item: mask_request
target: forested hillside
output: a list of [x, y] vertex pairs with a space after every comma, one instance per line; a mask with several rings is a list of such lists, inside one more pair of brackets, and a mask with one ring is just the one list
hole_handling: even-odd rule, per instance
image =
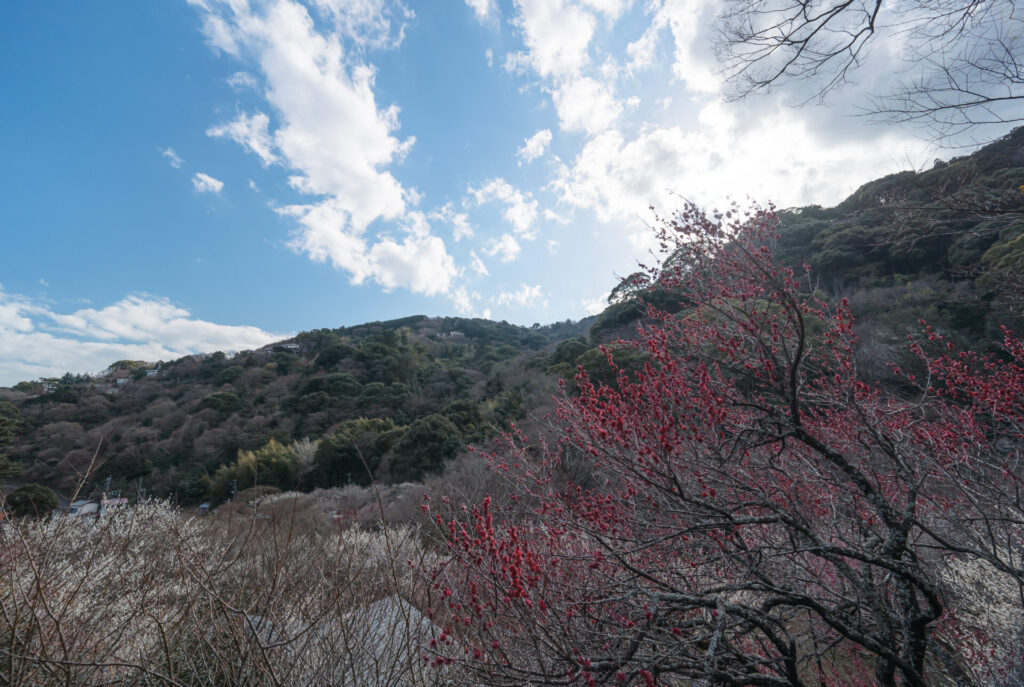
[[[569, 379], [580, 364], [599, 382], [608, 371], [598, 344], [629, 333], [646, 308], [638, 293], [662, 308], [679, 310], [680, 293], [648, 291], [640, 272], [612, 291], [610, 307], [598, 318], [529, 328], [480, 320], [417, 317], [302, 333], [290, 341], [229, 356], [218, 352], [163, 362], [119, 361], [104, 374], [25, 382], [0, 393], [0, 427], [9, 439], [8, 457], [25, 468], [15, 481], [38, 481], [67, 492], [88, 474], [86, 491], [95, 490], [109, 478], [112, 489], [170, 496], [184, 503], [225, 499], [232, 487], [244, 488], [256, 481], [284, 489], [340, 486], [352, 482], [417, 480], [443, 466], [470, 443], [482, 443], [517, 420], [544, 413], [559, 379]], [[810, 207], [781, 211], [777, 256], [794, 267], [809, 264], [817, 288], [829, 297], [849, 298], [860, 343], [857, 354], [862, 374], [898, 385], [885, 361], [907, 356], [905, 338], [924, 318], [956, 343], [987, 350], [997, 339], [996, 325], [1018, 323], [1024, 268], [1024, 128], [972, 155], [940, 163], [923, 173], [904, 172], [868, 183], [835, 208]], [[640, 356], [625, 350], [617, 361], [627, 367]]]
[[413, 480], [439, 468], [469, 442], [483, 441], [525, 414], [555, 390], [554, 377], [544, 372], [571, 354], [572, 359], [589, 347], [579, 335], [587, 333], [588, 321], [527, 328], [487, 321], [419, 316], [352, 327], [305, 332], [288, 341], [230, 356], [218, 352], [165, 362], [119, 361], [100, 377], [79, 375], [22, 383], [3, 393], [2, 413], [14, 427], [9, 457], [25, 466], [20, 479], [48, 483], [61, 490], [69, 490], [89, 471], [88, 490], [110, 478], [111, 488], [134, 494], [139, 485], [150, 493], [192, 503], [210, 497], [221, 500], [234, 479], [239, 489], [251, 486], [258, 468], [260, 483], [286, 489], [368, 482], [370, 472], [383, 481]]

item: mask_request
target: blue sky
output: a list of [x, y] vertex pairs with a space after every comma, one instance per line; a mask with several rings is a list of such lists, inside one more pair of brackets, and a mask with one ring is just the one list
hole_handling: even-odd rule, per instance
[[450, 0], [422, 3], [387, 0], [175, 0], [110, 2], [4, 3], [0, 8], [0, 340], [0, 385], [66, 371], [97, 372], [118, 358], [169, 359], [191, 352], [253, 348], [300, 331], [417, 314], [489, 317], [524, 324], [579, 318], [599, 310], [617, 275], [628, 274], [650, 246], [650, 204], [666, 215], [683, 196], [709, 205], [751, 198], [784, 206], [834, 203], [872, 177], [929, 162], [935, 151], [913, 131], [873, 126], [851, 115], [852, 103], [889, 76], [899, 57], [891, 51], [826, 107], [790, 108], [800, 89], [728, 104], [707, 42], [716, 4], [711, 0]]

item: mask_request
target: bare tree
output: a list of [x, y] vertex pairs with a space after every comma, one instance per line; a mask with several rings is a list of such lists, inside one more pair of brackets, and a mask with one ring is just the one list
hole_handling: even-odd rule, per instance
[[852, 80], [854, 72], [868, 63], [872, 44], [881, 40], [902, 51], [904, 59], [915, 66], [892, 92], [873, 94], [867, 111], [882, 121], [918, 123], [930, 127], [937, 138], [944, 139], [985, 126], [1024, 122], [1024, 15], [1015, 0], [728, 0], [720, 17], [716, 50], [728, 76], [733, 98], [771, 90], [790, 80], [807, 80], [815, 85], [810, 99], [821, 98]]

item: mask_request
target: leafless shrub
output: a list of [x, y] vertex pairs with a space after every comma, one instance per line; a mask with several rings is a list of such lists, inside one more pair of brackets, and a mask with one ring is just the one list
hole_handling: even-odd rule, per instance
[[437, 566], [438, 560], [424, 548], [416, 528], [408, 525], [339, 531], [312, 497], [283, 493], [251, 505], [242, 503], [206, 518], [187, 518], [164, 502], [145, 503], [93, 520], [64, 519], [9, 521], [0, 530], [0, 684], [18, 686], [126, 684], [165, 685], [438, 685], [444, 676], [422, 660], [436, 627], [419, 609], [417, 570]]

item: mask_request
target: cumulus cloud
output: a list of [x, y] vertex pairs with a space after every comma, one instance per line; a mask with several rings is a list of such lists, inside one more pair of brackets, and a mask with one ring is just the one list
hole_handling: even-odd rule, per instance
[[538, 131], [532, 136], [526, 139], [523, 146], [518, 149], [518, 156], [527, 163], [529, 163], [543, 155], [547, 147], [552, 142], [552, 132], [548, 129], [543, 129]]
[[452, 300], [453, 305], [458, 313], [465, 316], [470, 315], [474, 312], [474, 308], [473, 301], [479, 299], [479, 294], [475, 293], [471, 293], [464, 287], [461, 286], [452, 290], [450, 295]]
[[474, 230], [466, 213], [457, 212], [452, 202], [448, 202], [443, 206], [434, 210], [429, 213], [428, 218], [435, 220], [442, 221], [448, 224], [452, 227], [452, 239], [457, 242], [467, 238], [471, 238], [474, 234]]
[[601, 314], [608, 306], [607, 300], [610, 294], [609, 292], [606, 292], [601, 295], [593, 299], [585, 299], [580, 303], [586, 316]]
[[722, 85], [722, 78], [716, 71], [707, 32], [701, 32], [702, 27], [712, 26], [714, 11], [717, 5], [711, 0], [664, 0], [650, 4], [653, 11], [652, 22], [641, 37], [628, 45], [627, 49], [630, 59], [629, 68], [634, 71], [643, 71], [654, 64], [660, 39], [666, 30], [671, 34], [674, 46], [672, 70], [674, 78], [684, 82], [688, 90], [695, 93], [716, 93]]
[[483, 262], [476, 253], [475, 251], [471, 251], [470, 255], [471, 259], [470, 266], [478, 276], [488, 276], [489, 272]]
[[277, 211], [296, 219], [298, 230], [290, 243], [295, 249], [350, 273], [355, 284], [371, 278], [386, 289], [400, 287], [427, 294], [444, 293], [457, 272], [443, 241], [425, 228], [398, 239], [386, 236], [377, 241], [367, 237], [367, 228], [377, 221], [406, 222], [419, 193], [402, 185], [387, 168], [403, 159], [415, 143], [415, 137], [398, 138], [399, 112], [397, 105], [378, 107], [374, 92], [376, 68], [364, 61], [356, 47], [394, 47], [400, 43], [412, 12], [396, 0], [314, 0], [312, 6], [327, 25], [319, 29], [304, 6], [293, 0], [254, 5], [226, 0], [190, 0], [200, 9], [205, 35], [212, 46], [257, 66], [265, 97], [277, 126], [272, 129], [268, 114], [241, 114], [229, 123], [211, 127], [208, 134], [230, 138], [258, 156], [264, 165], [278, 163], [291, 173], [288, 184], [311, 201], [287, 205]]
[[617, 62], [609, 56], [595, 69], [590, 56], [590, 46], [598, 24], [597, 14], [602, 14], [613, 23], [629, 3], [616, 0], [517, 0], [514, 23], [520, 30], [526, 50], [506, 56], [506, 69], [520, 74], [531, 68], [544, 80], [544, 88], [551, 96], [562, 130], [594, 135], [606, 129], [618, 120], [624, 108], [615, 95], [615, 81], [618, 77], [619, 69]]
[[233, 351], [257, 348], [290, 335], [266, 332], [258, 327], [222, 325], [192, 317], [190, 312], [164, 299], [146, 295], [130, 296], [104, 308], [85, 308], [66, 313], [56, 311], [49, 304], [0, 290], [0, 385], [11, 385], [19, 381], [74, 372], [98, 372], [120, 359], [168, 360], [199, 352]]
[[533, 225], [539, 213], [539, 204], [530, 193], [524, 193], [510, 184], [502, 178], [495, 178], [487, 181], [479, 188], [468, 187], [467, 192], [473, 199], [478, 206], [487, 203], [497, 201], [506, 206], [502, 214], [503, 218], [513, 226], [517, 234], [526, 240], [532, 240], [535, 236]]
[[485, 254], [492, 257], [497, 256], [503, 262], [512, 262], [518, 257], [521, 251], [520, 245], [513, 235], [505, 233], [499, 238], [491, 239], [483, 250]]
[[614, 96], [611, 85], [607, 82], [602, 82], [590, 77], [581, 77], [563, 80], [552, 90], [552, 95], [561, 128], [566, 131], [578, 131], [593, 135], [603, 131], [612, 125], [622, 113], [624, 107]]
[[376, 48], [395, 48], [403, 41], [407, 24], [416, 15], [406, 6], [397, 0], [312, 0], [312, 4], [318, 9], [322, 16], [331, 20], [338, 32], [358, 45]]
[[223, 189], [224, 183], [221, 181], [207, 174], [198, 171], [192, 178], [193, 185], [196, 191], [206, 193], [204, 192], [218, 193]]
[[476, 17], [480, 22], [484, 22], [491, 18], [497, 14], [497, 6], [495, 0], [466, 0], [466, 5], [473, 10]]
[[897, 170], [907, 158], [920, 158], [926, 146], [893, 132], [879, 137], [873, 145], [824, 138], [786, 109], [763, 109], [755, 120], [742, 119], [721, 103], [713, 102], [702, 109], [697, 127], [649, 127], [632, 138], [614, 129], [588, 140], [574, 161], [560, 166], [552, 185], [560, 194], [562, 203], [593, 211], [600, 221], [609, 222], [636, 217], [652, 204], [664, 212], [678, 206], [683, 198], [707, 205], [723, 205], [731, 198], [742, 202], [748, 196], [760, 202], [771, 201], [782, 207], [815, 203], [836, 203], [879, 170]]
[[542, 78], [557, 77], [578, 73], [589, 61], [588, 48], [597, 23], [594, 15], [569, 0], [516, 0], [517, 14], [513, 22], [521, 30], [527, 51], [523, 58]]
[[541, 285], [530, 286], [526, 284], [521, 284], [520, 288], [515, 291], [505, 292], [501, 292], [493, 301], [496, 305], [515, 308], [520, 308], [537, 305], [544, 300], [544, 296]]
[[160, 149], [161, 155], [168, 159], [170, 165], [176, 169], [180, 169], [184, 163], [184, 161], [176, 152], [172, 147], [168, 147], [164, 149]]
[[206, 132], [207, 136], [214, 137], [225, 137], [231, 139], [259, 157], [264, 167], [278, 160], [273, 150], [274, 144], [269, 133], [269, 117], [263, 113], [257, 113], [251, 116], [243, 112], [230, 122], [225, 124], [209, 128]]

